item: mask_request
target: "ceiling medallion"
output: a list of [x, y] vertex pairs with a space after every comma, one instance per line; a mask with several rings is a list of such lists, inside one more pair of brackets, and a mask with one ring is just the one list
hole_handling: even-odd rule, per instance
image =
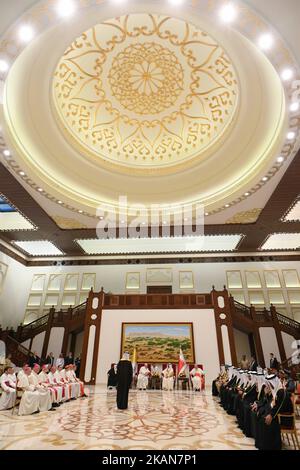
[[65, 52], [56, 69], [53, 81], [53, 101], [61, 129], [66, 130], [71, 140], [101, 165], [112, 165], [119, 169], [154, 170], [165, 168], [173, 170], [180, 163], [197, 161], [204, 157], [203, 152], [217, 142], [231, 123], [237, 109], [238, 95], [238, 79], [230, 59], [222, 47], [206, 33], [184, 21], [164, 16], [145, 14], [133, 14], [109, 20], [95, 26], [78, 37]]

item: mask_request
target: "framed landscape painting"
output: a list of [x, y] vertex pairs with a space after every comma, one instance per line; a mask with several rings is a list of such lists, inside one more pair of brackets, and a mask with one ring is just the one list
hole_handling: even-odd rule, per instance
[[136, 348], [137, 362], [159, 363], [172, 362], [178, 362], [180, 349], [181, 347], [187, 363], [194, 363], [195, 359], [194, 349], [193, 328], [193, 323], [122, 323], [121, 355], [126, 351], [130, 352], [130, 358], [132, 359], [134, 348]]

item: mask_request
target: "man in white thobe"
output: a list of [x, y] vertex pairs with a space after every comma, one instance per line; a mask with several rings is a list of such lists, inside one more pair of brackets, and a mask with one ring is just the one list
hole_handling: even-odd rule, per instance
[[10, 409], [14, 406], [16, 398], [16, 385], [13, 379], [14, 371], [12, 367], [5, 367], [4, 372], [0, 379], [0, 385], [2, 389], [2, 394], [0, 398], [0, 411]]
[[169, 363], [167, 367], [162, 371], [163, 379], [162, 386], [163, 390], [172, 391], [174, 388], [174, 371], [171, 363]]
[[31, 369], [32, 368], [28, 367], [24, 370], [24, 374], [21, 375], [21, 378], [18, 377], [17, 387], [23, 390], [23, 394], [21, 400], [19, 408], [19, 416], [25, 415], [29, 415], [34, 413], [39, 412], [39, 392], [36, 390], [34, 385], [30, 384], [29, 377], [31, 373]]
[[146, 390], [148, 386], [148, 378], [150, 374], [150, 370], [148, 368], [148, 364], [146, 363], [141, 367], [139, 371], [137, 383], [137, 389], [142, 390]]
[[41, 381], [40, 381], [38, 373], [40, 372], [40, 368], [39, 364], [34, 364], [33, 368], [29, 377], [29, 383], [34, 386], [37, 391], [39, 392], [39, 411], [43, 412], [44, 411], [48, 411], [52, 409], [52, 402], [50, 390], [49, 390], [44, 386], [43, 386]]
[[195, 391], [200, 391], [202, 388], [202, 377], [204, 374], [203, 370], [197, 365], [195, 364], [193, 369], [192, 369], [190, 373], [193, 389]]

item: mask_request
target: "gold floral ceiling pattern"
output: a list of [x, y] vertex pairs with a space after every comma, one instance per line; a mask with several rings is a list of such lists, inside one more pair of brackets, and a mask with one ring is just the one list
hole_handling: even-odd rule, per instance
[[205, 32], [182, 20], [149, 14], [133, 14], [109, 20], [95, 26], [76, 39], [65, 52], [56, 69], [53, 82], [53, 101], [60, 127], [65, 130], [73, 143], [100, 165], [108, 166], [127, 171], [133, 168], [144, 171], [154, 171], [163, 168], [174, 170], [179, 163], [196, 162], [206, 157], [205, 151], [215, 144], [232, 123], [238, 105], [238, 79], [230, 59], [223, 48]]

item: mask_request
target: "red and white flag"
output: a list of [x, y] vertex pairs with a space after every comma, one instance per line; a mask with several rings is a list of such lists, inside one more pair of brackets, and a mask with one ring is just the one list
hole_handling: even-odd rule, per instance
[[185, 371], [186, 366], [186, 362], [181, 348], [180, 349], [179, 359], [178, 368], [178, 375], [179, 375]]

